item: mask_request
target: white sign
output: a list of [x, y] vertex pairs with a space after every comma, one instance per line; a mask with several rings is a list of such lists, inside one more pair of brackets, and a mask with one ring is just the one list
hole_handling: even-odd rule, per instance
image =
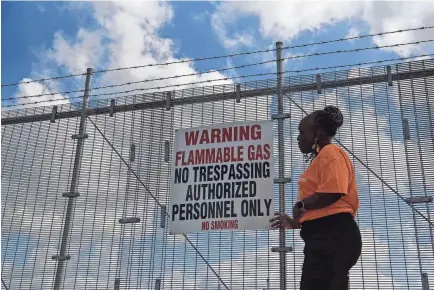
[[273, 123], [269, 121], [259, 121], [216, 125], [209, 127], [181, 129], [175, 132], [174, 154], [171, 181], [170, 231], [172, 234], [208, 231], [270, 229], [269, 220], [273, 215], [274, 211], [273, 176]]

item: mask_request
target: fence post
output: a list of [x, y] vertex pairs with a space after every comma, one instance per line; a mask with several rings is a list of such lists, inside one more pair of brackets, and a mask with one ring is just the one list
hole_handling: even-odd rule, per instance
[[[277, 77], [277, 115], [283, 115], [283, 95], [282, 91], [283, 73], [282, 48], [283, 43], [277, 41], [276, 46]], [[278, 173], [278, 178], [281, 179], [285, 177], [284, 166], [284, 130], [283, 126], [284, 118], [277, 118], [278, 126], [278, 160], [279, 168]], [[279, 251], [280, 259], [280, 290], [286, 290], [286, 251]], [[285, 183], [280, 182], [278, 186], [279, 186], [279, 211], [284, 213], [285, 209]], [[285, 229], [281, 228], [279, 231], [279, 248], [284, 250], [285, 246]]]
[[74, 200], [78, 195], [77, 189], [79, 184], [79, 173], [81, 166], [82, 154], [83, 150], [84, 140], [87, 136], [85, 133], [86, 116], [89, 100], [89, 96], [91, 83], [93, 72], [93, 68], [88, 68], [87, 70], [84, 95], [82, 105], [79, 128], [79, 133], [77, 136], [77, 142], [74, 163], [69, 192], [63, 195], [68, 198], [67, 207], [61, 242], [60, 253], [53, 258], [58, 259], [55, 279], [54, 290], [60, 289], [65, 259], [69, 259], [70, 256], [66, 254], [70, 229], [70, 223], [73, 212]]

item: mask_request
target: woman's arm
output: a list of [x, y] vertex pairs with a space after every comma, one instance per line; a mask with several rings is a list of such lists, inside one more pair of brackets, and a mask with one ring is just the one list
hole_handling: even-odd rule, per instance
[[346, 194], [349, 182], [349, 170], [345, 161], [343, 158], [334, 158], [323, 165], [320, 171], [320, 181], [316, 191], [314, 194], [308, 197], [303, 200], [305, 210], [311, 210], [320, 209], [329, 206], [337, 201]]
[[328, 206], [334, 203], [340, 199], [340, 198], [346, 194], [340, 193], [316, 193], [301, 201], [302, 203], [300, 207], [298, 202], [295, 203], [293, 209], [293, 218], [299, 220], [303, 214], [303, 210], [311, 210], [323, 208]]

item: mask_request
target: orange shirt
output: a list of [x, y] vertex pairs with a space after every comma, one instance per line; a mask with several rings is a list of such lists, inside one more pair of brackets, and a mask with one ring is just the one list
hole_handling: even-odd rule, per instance
[[352, 163], [347, 154], [337, 145], [331, 144], [324, 147], [314, 159], [304, 173], [300, 177], [299, 182], [299, 189], [298, 200], [304, 199], [315, 193], [343, 193], [344, 195], [338, 201], [327, 207], [313, 210], [307, 210], [300, 219], [300, 223], [311, 220], [339, 213], [350, 213], [355, 216], [359, 207], [359, 201], [355, 175]]

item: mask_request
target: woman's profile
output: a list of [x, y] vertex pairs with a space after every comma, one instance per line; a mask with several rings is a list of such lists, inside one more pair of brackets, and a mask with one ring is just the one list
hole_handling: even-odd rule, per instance
[[351, 161], [345, 152], [339, 147], [331, 143], [338, 129], [343, 123], [343, 116], [340, 110], [334, 106], [327, 106], [322, 110], [315, 111], [301, 120], [299, 127], [298, 144], [301, 152], [313, 160], [301, 176], [298, 183], [299, 187], [298, 199], [293, 208], [292, 218], [284, 213], [276, 213], [275, 217], [270, 220], [273, 228], [301, 229], [300, 234], [305, 243], [304, 254], [304, 260], [300, 285], [300, 290], [348, 290], [349, 270], [357, 263], [361, 252], [362, 244], [360, 232], [357, 224], [354, 219], [359, 207], [359, 202], [355, 174]]

